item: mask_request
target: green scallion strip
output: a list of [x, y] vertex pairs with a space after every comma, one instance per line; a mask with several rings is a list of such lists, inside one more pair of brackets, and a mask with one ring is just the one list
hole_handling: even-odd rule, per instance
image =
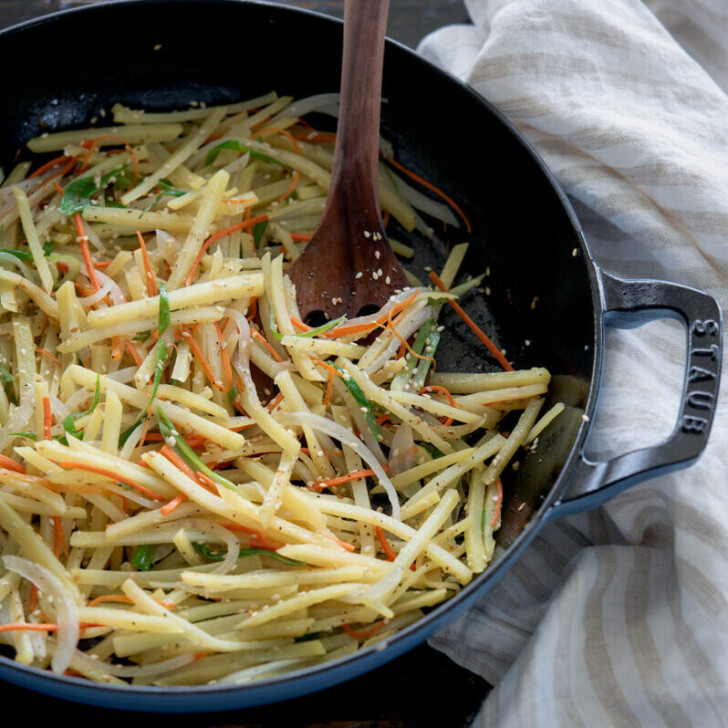
[[253, 238], [255, 247], [256, 246], [257, 248], [260, 244], [267, 229], [269, 224], [269, 220], [263, 220], [253, 226], [252, 231]]
[[86, 411], [68, 414], [62, 423], [65, 431], [69, 434], [78, 439], [81, 437], [81, 433], [77, 429], [75, 425], [75, 421], [82, 417], [93, 414], [100, 400], [100, 376], [97, 375], [95, 390], [93, 399], [90, 408]]
[[333, 364], [334, 368], [342, 375], [342, 379], [350, 393], [360, 407], [371, 430], [375, 437], [379, 440], [383, 439], [383, 434], [374, 416], [374, 408], [372, 404], [355, 381], [342, 369], [337, 364]]
[[145, 416], [149, 408], [156, 397], [159, 385], [166, 366], [167, 352], [167, 346], [165, 341], [160, 338], [157, 344], [153, 383], [153, 388], [149, 400], [144, 408], [141, 412], [138, 422]]
[[[424, 386], [428, 372], [433, 363], [431, 359], [419, 359], [417, 363], [417, 367], [412, 380], [413, 385], [412, 389], [417, 392]], [[421, 353], [425, 356], [433, 357], [441, 338], [440, 333], [434, 330], [426, 337], [425, 345]]]
[[20, 260], [27, 262], [32, 262], [33, 258], [32, 254], [28, 251], [24, 250], [12, 249], [0, 249], [0, 253], [5, 253], [13, 256]]
[[[297, 560], [288, 558], [266, 549], [248, 548], [241, 548], [239, 552], [239, 558], [259, 555], [262, 556], [267, 556], [276, 560], [285, 565], [294, 566], [305, 566], [305, 563]], [[208, 561], [220, 561], [224, 559], [227, 553], [226, 549], [212, 549], [208, 545], [195, 542], [193, 542], [193, 546], [196, 552], [203, 558]]]
[[159, 282], [159, 303], [158, 326], [158, 331], [160, 338], [165, 331], [166, 331], [170, 324], [170, 304], [169, 297], [166, 286], [163, 282]]
[[146, 544], [135, 547], [130, 562], [138, 571], [148, 571], [153, 564], [157, 546], [154, 544]]
[[74, 180], [67, 185], [64, 190], [60, 206], [60, 212], [64, 215], [71, 215], [75, 213], [80, 212], [86, 207], [92, 204], [92, 197], [107, 186], [111, 180], [116, 178], [129, 165], [125, 165], [107, 173], [101, 177], [99, 184], [97, 185], [93, 177], [81, 177]]
[[[422, 354], [429, 338], [436, 334], [439, 343], [439, 335], [436, 331], [437, 323], [432, 320], [428, 320], [420, 328], [416, 336], [411, 349], [417, 354]], [[418, 359], [410, 353], [407, 354], [405, 366], [395, 377], [392, 382], [393, 389], [402, 389], [404, 385], [411, 377], [422, 360]]]
[[6, 367], [0, 364], [0, 381], [5, 382], [14, 382], [16, 378]]
[[276, 159], [257, 150], [252, 149], [236, 140], [228, 140], [216, 146], [209, 151], [206, 156], [205, 163], [208, 166], [214, 163], [220, 153], [225, 149], [229, 149], [245, 153], [249, 153], [250, 157], [262, 161], [276, 164], [290, 169], [290, 166]]
[[161, 407], [157, 407], [157, 414], [160, 431], [166, 442], [170, 437], [174, 440], [178, 453], [187, 464], [194, 470], [200, 471], [217, 483], [227, 488], [237, 492], [236, 486], [230, 481], [211, 469], [203, 462], [186, 441], [175, 429], [173, 425]]
[[345, 314], [337, 319], [329, 321], [318, 327], [310, 329], [311, 330], [295, 335], [301, 338], [312, 338], [323, 334], [339, 325], [346, 319]]
[[118, 446], [120, 450], [125, 444], [129, 438], [138, 427], [143, 423], [141, 419], [135, 422], [128, 428], [120, 434]]
[[163, 178], [159, 180], [158, 186], [161, 191], [167, 195], [178, 197], [185, 195], [186, 191], [175, 188], [173, 184], [166, 178]]
[[[329, 321], [322, 325], [305, 332], [291, 335], [300, 338], [311, 338], [323, 334], [337, 326], [345, 320], [346, 316], [344, 315], [336, 319]], [[269, 327], [272, 334], [278, 341], [282, 341], [283, 335], [278, 331], [273, 308], [271, 305], [270, 310], [270, 316]]]

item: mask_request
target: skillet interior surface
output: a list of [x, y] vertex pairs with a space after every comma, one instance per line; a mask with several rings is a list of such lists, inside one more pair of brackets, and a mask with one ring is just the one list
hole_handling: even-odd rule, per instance
[[[461, 206], [473, 229], [436, 230], [434, 242], [393, 229], [390, 234], [415, 246], [416, 254], [410, 267], [426, 282], [426, 266], [439, 269], [450, 245], [464, 241], [472, 242], [465, 269], [471, 275], [490, 270], [479, 291], [469, 296], [463, 303], [518, 367], [546, 366], [580, 411], [593, 400], [600, 324], [593, 266], [573, 215], [550, 175], [517, 133], [479, 97], [402, 46], [389, 41], [384, 66], [382, 134], [393, 146], [397, 159], [444, 190]], [[329, 18], [280, 6], [230, 1], [199, 2], [177, 1], [97, 5], [48, 17], [5, 32], [1, 38], [7, 58], [23, 58], [29, 48], [43, 48], [47, 60], [40, 74], [19, 63], [5, 79], [5, 101], [0, 119], [0, 164], [7, 172], [16, 161], [28, 158], [24, 142], [45, 131], [112, 123], [106, 113], [117, 100], [133, 108], [164, 110], [187, 107], [191, 103], [219, 104], [253, 97], [271, 90], [298, 98], [338, 90], [341, 48], [341, 23]], [[505, 476], [505, 489], [527, 488], [543, 512], [559, 493], [558, 475], [579, 436], [580, 423], [551, 438], [560, 445], [544, 469]], [[448, 329], [438, 364], [440, 371], [490, 371], [498, 365], [448, 309], [440, 320]], [[407, 639], [420, 629], [420, 642], [455, 600], [463, 607], [492, 577], [488, 570], [458, 597], [434, 610], [423, 622], [405, 630]], [[544, 519], [538, 512], [529, 531]], [[504, 545], [524, 537], [513, 535]]]

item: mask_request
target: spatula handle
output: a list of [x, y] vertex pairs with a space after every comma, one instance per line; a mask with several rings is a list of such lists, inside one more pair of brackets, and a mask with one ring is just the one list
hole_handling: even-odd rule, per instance
[[333, 171], [332, 185], [345, 187], [355, 182], [359, 191], [370, 190], [374, 199], [366, 201], [367, 206], [371, 204], [379, 211], [378, 186], [378, 158], [381, 92], [385, 36], [389, 4], [389, 0], [346, 0], [345, 9], [344, 40], [341, 86], [341, 102]]

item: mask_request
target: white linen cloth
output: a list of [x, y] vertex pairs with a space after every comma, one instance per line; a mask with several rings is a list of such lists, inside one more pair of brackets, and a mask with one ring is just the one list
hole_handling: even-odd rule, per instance
[[[628, 277], [659, 277], [708, 290], [728, 311], [728, 0], [465, 0], [473, 24], [441, 28], [421, 41], [419, 53], [465, 80], [513, 121], [543, 156], [574, 203], [595, 256], [606, 270]], [[728, 726], [728, 426], [724, 372], [721, 398], [708, 449], [694, 467], [638, 485], [595, 511], [548, 524], [512, 570], [470, 612], [432, 637], [431, 644], [495, 684], [474, 724], [500, 727], [567, 726]], [[606, 379], [589, 451], [600, 454], [620, 452], [656, 442], [673, 430], [684, 370], [685, 336], [682, 325], [660, 321], [638, 330], [610, 330], [607, 340]]]

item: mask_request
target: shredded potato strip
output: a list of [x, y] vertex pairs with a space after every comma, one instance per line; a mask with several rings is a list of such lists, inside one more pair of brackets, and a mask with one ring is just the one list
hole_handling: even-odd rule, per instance
[[[19, 663], [113, 685], [187, 686], [250, 682], [325, 663], [385, 641], [464, 588], [497, 557], [496, 542], [516, 469], [568, 408], [550, 399], [551, 373], [542, 367], [511, 371], [443, 372], [437, 348], [453, 345], [439, 312], [480, 285], [484, 275], [466, 275], [468, 243], [454, 240], [435, 285], [427, 287], [408, 269], [411, 286], [395, 293], [378, 311], [314, 325], [302, 320], [288, 271], [319, 224], [331, 178], [334, 135], [311, 127], [314, 112], [336, 113], [336, 93], [296, 100], [272, 93], [224, 105], [155, 112], [113, 105], [113, 126], [49, 132], [33, 139], [0, 190], [0, 646]], [[392, 247], [408, 261], [417, 260], [418, 238], [444, 223], [454, 236], [471, 231], [455, 203], [396, 162], [398, 177], [380, 170], [380, 205], [413, 238]]]

